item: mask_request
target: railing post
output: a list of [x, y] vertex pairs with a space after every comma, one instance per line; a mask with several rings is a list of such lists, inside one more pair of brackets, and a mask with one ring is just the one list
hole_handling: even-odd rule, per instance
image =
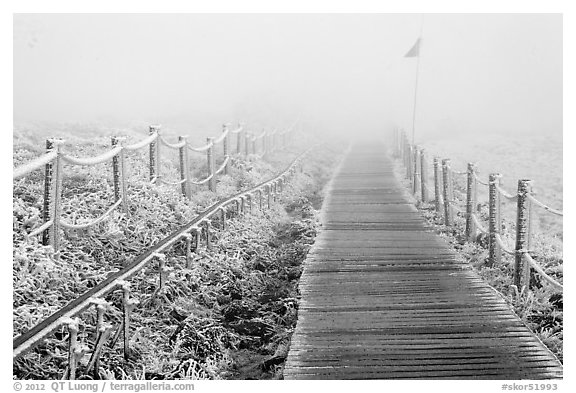
[[[223, 140], [223, 154], [225, 161], [229, 156], [229, 135], [226, 135]], [[224, 175], [228, 175], [229, 171], [229, 164], [227, 163], [224, 168], [223, 173]], [[226, 133], [228, 129], [226, 124], [224, 124], [223, 127], [223, 133]]]
[[257, 154], [257, 149], [256, 140], [255, 136], [252, 136], [251, 138], [252, 150], [252, 154]]
[[436, 212], [439, 216], [443, 215], [443, 208], [441, 192], [442, 185], [441, 184], [441, 176], [440, 161], [438, 157], [433, 157], [434, 179], [435, 204]]
[[180, 176], [182, 181], [181, 188], [182, 194], [190, 200], [192, 196], [191, 178], [189, 164], [188, 142], [187, 140], [188, 136], [179, 136], [179, 142], [184, 142], [184, 145], [179, 148], [179, 154]]
[[[114, 156], [112, 159], [113, 176], [114, 188], [115, 201], [122, 200], [121, 204], [123, 212], [127, 212], [127, 202], [126, 182], [125, 167], [124, 150], [121, 150], [118, 155]], [[113, 148], [117, 147], [118, 145], [122, 145], [123, 141], [127, 138], [122, 137], [114, 136], [111, 139], [111, 143]]]
[[406, 171], [406, 178], [410, 180], [411, 180], [411, 147], [406, 141], [405, 145], [405, 149], [404, 164]]
[[450, 174], [450, 159], [442, 159], [443, 185], [444, 211], [444, 221], [446, 226], [450, 226], [453, 224], [452, 199], [452, 180]]
[[426, 203], [428, 200], [427, 179], [428, 173], [426, 163], [425, 154], [425, 150], [421, 148], [420, 153], [420, 173], [421, 185], [420, 183], [421, 191], [421, 198], [423, 203]]
[[418, 185], [418, 178], [419, 174], [418, 170], [419, 152], [418, 146], [414, 145], [413, 148], [413, 161], [411, 164], [413, 168], [413, 177], [412, 182], [413, 194], [416, 198], [417, 197]]
[[220, 207], [221, 216], [222, 228], [220, 229], [225, 230], [226, 230], [226, 210], [223, 206], [221, 209]]
[[207, 250], [211, 250], [212, 248], [211, 240], [210, 227], [211, 226], [209, 221], [206, 221], [205, 224], [205, 230], [206, 244], [206, 248]]
[[52, 224], [48, 230], [48, 244], [51, 245], [56, 255], [59, 249], [60, 239], [59, 235], [60, 229], [61, 204], [62, 186], [62, 162], [60, 156], [61, 145], [63, 144], [63, 140], [56, 139], [52, 139], [46, 142], [50, 150], [55, 150], [57, 155], [53, 162], [50, 164], [50, 169], [46, 165], [46, 173], [50, 172], [48, 177], [49, 181], [49, 191], [48, 202], [46, 202], [46, 195], [45, 197], [44, 204], [48, 206], [48, 220], [46, 221], [52, 220]]
[[207, 151], [207, 161], [210, 179], [208, 182], [209, 190], [215, 192], [216, 192], [215, 166], [214, 147], [214, 142], [213, 144], [214, 138], [212, 137], [208, 137], [207, 142], [210, 146]]
[[527, 252], [528, 236], [528, 219], [529, 214], [528, 207], [528, 196], [531, 191], [531, 181], [526, 179], [522, 179], [518, 181], [517, 204], [516, 240], [515, 255], [514, 284], [520, 290], [524, 284], [528, 290], [530, 283], [530, 268], [524, 257], [524, 253]]
[[131, 355], [130, 344], [129, 346], [130, 336], [130, 317], [131, 313], [138, 301], [130, 298], [130, 290], [129, 283], [125, 281], [118, 282], [121, 287], [123, 294], [122, 300], [123, 308], [123, 343], [124, 357], [127, 361]]
[[249, 154], [249, 135], [247, 131], [246, 131], [244, 135], [244, 144], [245, 156], [248, 156]]
[[[51, 216], [50, 211], [51, 190], [52, 184], [53, 171], [54, 163], [50, 162], [45, 165], [44, 187], [43, 208], [43, 224], [49, 221]], [[50, 228], [44, 230], [42, 238], [42, 245], [48, 245], [50, 240]], [[46, 139], [46, 151], [49, 152], [54, 148], [54, 139]]]
[[501, 175], [497, 173], [491, 173], [489, 176], [489, 226], [488, 230], [489, 234], [489, 253], [487, 265], [491, 267], [500, 262], [501, 258], [501, 249], [497, 241], [497, 237], [500, 233], [501, 229], [500, 212], [500, 197], [497, 188]]
[[187, 233], [183, 236], [185, 240], [185, 247], [186, 265], [186, 269], [190, 269], [192, 265], [192, 255], [191, 257], [192, 249], [192, 235], [189, 233]]
[[237, 136], [236, 145], [236, 150], [237, 154], [241, 154], [242, 142], [242, 136], [243, 130], [238, 130], [240, 131], [236, 134]]
[[[149, 165], [150, 181], [154, 183], [158, 175], [158, 159], [159, 155], [158, 153], [159, 147], [158, 138], [150, 143], [149, 148]], [[149, 126], [149, 134], [151, 135], [155, 133], [159, 133], [157, 126]]]
[[472, 163], [468, 163], [467, 170], [467, 186], [466, 213], [466, 226], [465, 233], [468, 240], [474, 241], [476, 236], [476, 228], [474, 220], [473, 220], [475, 212], [477, 187], [475, 175], [475, 165]]
[[72, 380], [76, 380], [76, 371], [78, 362], [80, 357], [81, 357], [82, 351], [80, 344], [78, 342], [79, 322], [79, 318], [74, 318], [66, 321], [67, 328], [69, 333], [69, 346], [68, 359], [69, 369], [68, 367], [69, 374], [67, 379]]

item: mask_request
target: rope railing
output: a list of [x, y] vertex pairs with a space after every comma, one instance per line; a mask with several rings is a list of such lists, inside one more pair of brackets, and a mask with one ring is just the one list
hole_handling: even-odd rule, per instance
[[95, 225], [101, 222], [106, 218], [122, 203], [122, 199], [120, 199], [111, 206], [100, 216], [87, 223], [83, 224], [74, 224], [68, 223], [61, 219], [59, 223], [63, 228], [71, 230], [79, 230], [86, 229]]
[[[487, 182], [480, 179], [475, 164], [469, 163], [467, 171], [456, 171], [451, 168], [450, 160], [434, 157], [434, 202], [438, 216], [443, 217], [444, 225], [454, 226], [454, 212], [461, 213], [466, 219], [465, 236], [472, 241], [476, 241], [479, 233], [488, 235], [488, 264], [491, 266], [500, 261], [502, 252], [514, 256], [514, 284], [519, 288], [523, 285], [530, 286], [530, 268], [543, 277], [555, 289], [561, 289], [562, 285], [548, 276], [527, 251], [532, 236], [531, 205], [535, 205], [554, 215], [563, 216], [563, 212], [553, 208], [536, 199], [532, 191], [530, 180], [519, 180], [517, 194], [512, 194], [503, 189], [500, 184], [501, 174], [491, 173]], [[410, 180], [412, 191], [416, 196], [418, 189], [428, 191], [427, 176], [421, 174], [427, 167], [423, 150], [410, 143], [405, 132], [397, 132], [394, 139], [396, 144], [395, 155], [401, 159], [406, 169], [406, 177]], [[502, 238], [502, 198], [507, 201], [516, 203], [516, 233], [515, 248], [507, 247]], [[488, 187], [488, 229], [483, 225], [478, 216], [478, 184]], [[459, 190], [454, 181], [454, 176], [466, 176], [465, 192]], [[423, 191], [421, 199], [425, 203], [427, 199]], [[465, 202], [465, 211], [459, 205]]]
[[159, 135], [159, 139], [163, 145], [172, 149], [179, 149], [184, 146], [185, 146], [186, 142], [185, 140], [182, 141], [178, 143], [169, 143], [164, 137], [160, 136]]
[[552, 214], [559, 216], [563, 216], [563, 212], [559, 210], [552, 208], [548, 206], [536, 199], [533, 195], [529, 194], [528, 199], [534, 204], [538, 206]]
[[188, 149], [195, 152], [204, 152], [208, 150], [212, 147], [213, 147], [213, 143], [208, 143], [208, 144], [198, 147], [194, 147], [188, 146]]
[[[185, 224], [131, 261], [119, 271], [111, 272], [106, 278], [48, 317], [39, 322], [27, 331], [13, 339], [13, 359], [16, 360], [48, 338], [51, 333], [64, 325], [69, 330], [69, 354], [67, 368], [68, 372], [67, 379], [74, 380], [79, 359], [73, 355], [78, 343], [77, 338], [79, 319], [78, 315], [93, 306], [97, 314], [96, 323], [96, 332], [100, 330], [104, 315], [113, 306], [103, 298], [116, 290], [121, 290], [121, 305], [119, 309], [122, 323], [118, 331], [122, 336], [124, 357], [127, 360], [134, 356], [130, 348], [130, 334], [131, 314], [138, 303], [132, 298], [129, 279], [154, 261], [158, 261], [161, 279], [157, 285], [159, 289], [168, 284], [162, 274], [166, 270], [174, 269], [174, 267], [166, 266], [167, 260], [165, 253], [178, 242], [183, 240], [186, 244], [185, 250], [187, 263], [186, 268], [190, 268], [187, 261], [192, 261], [191, 253], [198, 251], [203, 236], [206, 248], [211, 249], [212, 236], [210, 236], [211, 220], [220, 218], [223, 222], [221, 227], [224, 231], [226, 215], [221, 213], [232, 207], [239, 219], [245, 211], [253, 212], [256, 196], [261, 200], [256, 205], [263, 209], [262, 205], [263, 194], [267, 193], [269, 209], [273, 194], [276, 195], [284, 189], [284, 185], [296, 172], [296, 166], [309, 151], [309, 149], [295, 158], [284, 170], [272, 178], [213, 204], [189, 222]], [[87, 350], [93, 349], [93, 357], [102, 356], [97, 350], [101, 345], [99, 335], [92, 345], [86, 345]], [[92, 372], [93, 362], [86, 372]], [[195, 247], [191, 246], [194, 239]]]
[[108, 161], [119, 154], [123, 149], [121, 146], [119, 146], [98, 156], [86, 158], [81, 158], [69, 156], [65, 154], [61, 154], [61, 159], [65, 162], [71, 164], [79, 166], [91, 166], [103, 163]]
[[138, 150], [145, 147], [149, 146], [152, 143], [157, 139], [159, 135], [156, 133], [154, 133], [150, 135], [150, 136], [139, 142], [135, 143], [131, 145], [124, 146], [124, 149], [130, 151]]
[[23, 177], [34, 171], [42, 168], [56, 159], [58, 153], [55, 151], [51, 151], [13, 170], [13, 179], [15, 180], [19, 178]]
[[[162, 136], [158, 125], [149, 126], [149, 136], [142, 140], [129, 145], [124, 144], [125, 137], [111, 137], [112, 148], [102, 154], [91, 157], [75, 157], [62, 152], [63, 140], [53, 138], [46, 141], [46, 154], [18, 167], [13, 169], [13, 179], [22, 178], [37, 170], [44, 168], [44, 185], [43, 224], [26, 235], [29, 238], [42, 234], [42, 243], [53, 247], [56, 256], [58, 255], [60, 232], [61, 228], [72, 230], [86, 229], [104, 220], [114, 210], [121, 207], [126, 212], [130, 201], [127, 194], [127, 184], [125, 151], [134, 151], [148, 147], [149, 151], [149, 165], [150, 183], [154, 184], [158, 183], [173, 186], [180, 186], [183, 196], [189, 199], [192, 197], [192, 187], [207, 184], [210, 191], [216, 191], [218, 174], [228, 174], [231, 153], [229, 143], [230, 135], [237, 135], [237, 153], [248, 155], [250, 152], [261, 158], [286, 145], [287, 141], [286, 132], [282, 138], [272, 137], [278, 133], [263, 132], [263, 145], [259, 150], [256, 143], [249, 144], [250, 138], [242, 124], [230, 132], [227, 125], [223, 125], [223, 132], [216, 138], [207, 138], [207, 145], [195, 148], [189, 145], [185, 136], [180, 136], [178, 142], [172, 143]], [[91, 166], [104, 163], [112, 161], [112, 170], [115, 202], [103, 215], [85, 224], [73, 224], [61, 219], [61, 206], [63, 170], [63, 164], [82, 166]], [[179, 151], [179, 164], [180, 180], [174, 181], [165, 180], [160, 172], [161, 146]], [[205, 153], [208, 166], [208, 174], [203, 180], [193, 180], [190, 171], [189, 150]], [[224, 159], [217, 169], [215, 159], [216, 153], [215, 149], [217, 144], [222, 144]]]

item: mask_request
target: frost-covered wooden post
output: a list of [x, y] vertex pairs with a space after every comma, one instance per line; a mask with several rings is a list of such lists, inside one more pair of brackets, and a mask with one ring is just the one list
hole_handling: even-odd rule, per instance
[[122, 280], [117, 283], [121, 287], [123, 294], [122, 300], [123, 308], [123, 343], [124, 357], [127, 361], [131, 355], [130, 344], [129, 346], [130, 338], [130, 319], [131, 313], [134, 308], [138, 303], [138, 301], [130, 298], [130, 284], [127, 282]]
[[433, 158], [434, 182], [435, 202], [435, 206], [437, 215], [441, 216], [443, 213], [442, 209], [443, 207], [442, 202], [441, 191], [442, 187], [441, 182], [441, 176], [440, 161], [438, 157]]
[[61, 204], [62, 184], [62, 161], [60, 156], [61, 146], [65, 141], [53, 138], [46, 141], [47, 151], [55, 150], [57, 154], [55, 159], [50, 163], [46, 164], [45, 171], [45, 179], [44, 210], [43, 214], [45, 222], [52, 221], [52, 225], [43, 233], [43, 243], [51, 245], [55, 253], [58, 253], [60, 241], [59, 235], [60, 229]]
[[259, 203], [259, 210], [262, 210], [263, 199], [262, 194], [262, 190], [260, 189], [258, 189]]
[[[158, 172], [159, 166], [159, 149], [160, 143], [158, 143], [158, 138], [150, 143], [149, 148], [149, 165], [150, 181], [154, 183], [159, 174]], [[151, 135], [155, 134], [159, 134], [159, 126], [149, 126], [149, 134]]]
[[411, 179], [411, 163], [410, 165], [411, 160], [411, 156], [410, 152], [411, 148], [409, 144], [407, 142], [405, 145], [405, 149], [404, 164], [406, 172], [406, 177], [407, 179]]
[[419, 174], [418, 170], [419, 154], [419, 150], [418, 146], [414, 145], [413, 148], [413, 160], [411, 164], [413, 168], [412, 190], [415, 197], [417, 196], [418, 186], [418, 180]]
[[[113, 177], [114, 187], [114, 191], [115, 201], [122, 200], [121, 204], [123, 212], [127, 212], [127, 208], [128, 204], [126, 188], [126, 180], [125, 167], [124, 150], [121, 150], [117, 155], [112, 158]], [[119, 145], [121, 146], [126, 138], [124, 137], [112, 136], [111, 141], [112, 147], [115, 148]]]
[[223, 207], [219, 209], [221, 214], [222, 230], [226, 230], [226, 208]]
[[243, 143], [244, 147], [245, 156], [248, 156], [249, 154], [249, 143], [250, 145], [249, 135], [247, 131], [245, 131], [243, 139]]
[[[43, 210], [42, 215], [44, 224], [51, 220], [51, 198], [53, 191], [52, 189], [54, 185], [53, 180], [54, 174], [55, 162], [53, 161], [45, 165], [44, 185], [43, 206]], [[50, 152], [55, 149], [59, 150], [58, 144], [61, 142], [57, 139], [54, 138], [46, 140], [46, 152]], [[51, 230], [48, 228], [43, 231], [42, 242], [43, 245], [50, 245], [50, 236]]]
[[215, 166], [214, 143], [214, 137], [208, 137], [207, 140], [209, 147], [207, 150], [207, 162], [209, 173], [210, 178], [208, 182], [209, 190], [215, 192], [216, 192], [216, 181], [215, 176], [216, 178], [215, 170], [216, 170]]
[[470, 240], [475, 240], [476, 234], [476, 228], [474, 220], [475, 209], [476, 203], [477, 187], [475, 175], [475, 165], [472, 163], [468, 163], [467, 168], [467, 184], [466, 193], [467, 197], [466, 202], [466, 224], [465, 231], [466, 237]]
[[179, 136], [178, 141], [183, 144], [179, 148], [179, 161], [181, 185], [181, 189], [182, 193], [186, 198], [190, 199], [192, 195], [192, 189], [191, 187], [192, 183], [190, 182], [191, 178], [189, 167], [188, 140], [187, 142], [188, 136]]
[[420, 153], [420, 175], [421, 185], [420, 183], [421, 191], [421, 198], [423, 203], [426, 203], [428, 200], [427, 179], [428, 173], [425, 156], [425, 150], [421, 148]]
[[68, 360], [68, 370], [69, 374], [67, 379], [72, 380], [76, 380], [76, 373], [77, 365], [82, 353], [82, 348], [78, 341], [79, 323], [79, 318], [67, 318], [64, 322], [67, 328], [69, 333], [69, 337], [68, 339], [69, 343]]
[[[223, 139], [223, 152], [224, 160], [226, 160], [229, 156], [229, 140], [228, 127], [225, 123], [223, 126], [223, 134], [225, 134], [224, 138]], [[224, 167], [223, 174], [226, 175], [229, 173], [229, 163], [225, 163], [227, 164]]]
[[236, 135], [237, 135], [236, 144], [236, 150], [237, 154], [241, 154], [242, 146], [242, 135], [243, 131], [244, 130], [240, 129], [239, 130]]
[[160, 290], [165, 287], [166, 271], [166, 265], [165, 267], [166, 258], [165, 254], [157, 252], [153, 254], [154, 256], [158, 261], [158, 265], [159, 281], [158, 290]]
[[251, 137], [252, 150], [252, 154], [256, 154], [257, 152], [257, 150], [256, 137], [254, 136]]
[[488, 266], [492, 266], [500, 262], [501, 258], [501, 250], [496, 238], [499, 234], [501, 229], [500, 212], [500, 197], [497, 188], [501, 175], [497, 173], [491, 173], [489, 176], [489, 226], [488, 230], [489, 234], [489, 247]]
[[190, 269], [191, 268], [192, 260], [192, 254], [191, 256], [192, 250], [192, 236], [189, 232], [183, 235], [183, 236], [185, 240], [185, 249], [186, 265], [186, 269]]
[[528, 221], [529, 217], [528, 202], [528, 197], [531, 191], [531, 181], [526, 179], [518, 180], [517, 202], [516, 239], [515, 254], [514, 285], [520, 290], [524, 284], [529, 289], [530, 281], [530, 268], [528, 264], [525, 260], [524, 255], [527, 251], [528, 239]]
[[266, 186], [267, 196], [267, 208], [269, 209], [271, 206], [271, 201], [272, 193], [271, 186], [269, 185]]
[[105, 343], [109, 336], [113, 328], [108, 324], [104, 322], [104, 316], [106, 309], [111, 305], [102, 298], [96, 298], [92, 301], [95, 306], [97, 314], [96, 327], [96, 336], [94, 344], [94, 348], [90, 359], [86, 369], [88, 371], [92, 370], [95, 377], [97, 377], [100, 363], [100, 353], [101, 353]]
[[211, 239], [210, 226], [211, 226], [209, 221], [205, 221], [205, 230], [206, 244], [206, 248], [207, 250], [211, 250], [212, 248]]
[[453, 215], [451, 203], [452, 203], [452, 185], [450, 173], [450, 159], [442, 159], [443, 185], [444, 212], [444, 222], [446, 226], [451, 226], [453, 223]]

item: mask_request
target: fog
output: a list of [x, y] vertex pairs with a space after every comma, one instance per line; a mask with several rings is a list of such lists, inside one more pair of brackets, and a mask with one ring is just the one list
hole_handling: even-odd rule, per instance
[[308, 124], [309, 131], [322, 130], [340, 134], [378, 134], [395, 125], [411, 131], [416, 63], [417, 59], [403, 57], [418, 38], [423, 20], [423, 44], [421, 48], [416, 124], [416, 139], [447, 133], [497, 132], [544, 133], [557, 137], [562, 136], [562, 16], [558, 14], [425, 14], [295, 14], [16, 14], [14, 18], [14, 119], [16, 124], [31, 122], [103, 122], [108, 124], [146, 122], [185, 128], [240, 121], [260, 127], [285, 126], [299, 116]]

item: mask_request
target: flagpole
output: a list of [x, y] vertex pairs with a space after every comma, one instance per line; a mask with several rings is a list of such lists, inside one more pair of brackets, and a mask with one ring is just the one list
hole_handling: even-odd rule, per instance
[[416, 68], [415, 85], [414, 91], [413, 108], [412, 131], [412, 146], [415, 142], [415, 122], [416, 116], [417, 94], [418, 86], [419, 72], [419, 68], [420, 60], [422, 49], [422, 45], [423, 19], [424, 15], [422, 13], [421, 21], [419, 39], [418, 37], [419, 43]]

